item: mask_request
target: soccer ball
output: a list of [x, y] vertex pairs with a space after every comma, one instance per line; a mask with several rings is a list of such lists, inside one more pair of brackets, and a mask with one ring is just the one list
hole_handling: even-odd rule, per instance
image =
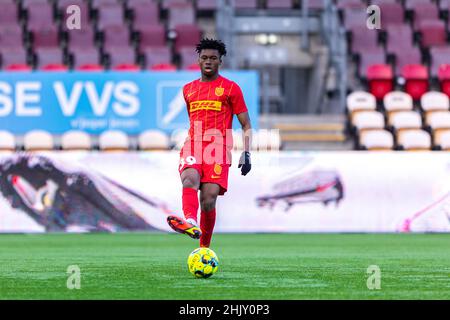
[[213, 274], [217, 272], [219, 264], [219, 260], [217, 256], [214, 251], [208, 248], [197, 248], [190, 254], [187, 261], [188, 267], [189, 272], [193, 275], [198, 278], [210, 278]]

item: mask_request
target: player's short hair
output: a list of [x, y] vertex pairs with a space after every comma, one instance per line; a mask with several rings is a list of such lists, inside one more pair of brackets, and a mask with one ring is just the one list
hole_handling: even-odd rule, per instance
[[199, 54], [204, 49], [210, 49], [217, 50], [219, 53], [220, 57], [227, 55], [226, 46], [221, 40], [210, 39], [206, 38], [199, 41], [201, 42], [197, 44], [196, 48], [196, 52]]

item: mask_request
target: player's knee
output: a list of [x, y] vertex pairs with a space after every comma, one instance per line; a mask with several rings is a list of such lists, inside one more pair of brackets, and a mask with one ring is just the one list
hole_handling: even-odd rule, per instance
[[208, 212], [214, 209], [215, 207], [216, 201], [216, 197], [213, 195], [205, 195], [201, 200], [201, 207], [202, 211], [207, 212]]
[[195, 177], [187, 176], [183, 178], [182, 181], [183, 188], [193, 188], [198, 189], [199, 185], [199, 181]]

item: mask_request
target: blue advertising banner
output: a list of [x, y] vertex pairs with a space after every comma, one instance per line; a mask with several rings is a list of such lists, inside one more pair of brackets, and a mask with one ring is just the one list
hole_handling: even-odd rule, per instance
[[[132, 135], [147, 129], [160, 129], [168, 133], [176, 129], [188, 129], [189, 123], [182, 91], [183, 85], [199, 77], [199, 72], [145, 72], [66, 72], [34, 72], [16, 73], [0, 72], [0, 130], [8, 130], [16, 134], [22, 134], [33, 129], [42, 129], [58, 135], [72, 129], [85, 131], [91, 134], [98, 134], [109, 129], [121, 130]], [[259, 90], [258, 74], [253, 71], [223, 71], [222, 75], [236, 82], [242, 89], [253, 125], [256, 129], [258, 125]], [[233, 128], [240, 128], [239, 122], [235, 118]]]

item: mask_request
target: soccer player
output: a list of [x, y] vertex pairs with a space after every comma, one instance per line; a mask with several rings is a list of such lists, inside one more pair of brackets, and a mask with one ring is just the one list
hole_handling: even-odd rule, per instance
[[[192, 238], [200, 240], [200, 247], [209, 247], [210, 245], [216, 218], [216, 200], [219, 195], [223, 195], [227, 191], [228, 173], [231, 162], [232, 138], [232, 118], [236, 114], [243, 131], [244, 150], [241, 155], [238, 167], [244, 177], [251, 169], [250, 151], [251, 135], [251, 123], [241, 89], [236, 83], [220, 75], [219, 68], [222, 62], [222, 57], [226, 55], [226, 45], [219, 40], [204, 39], [197, 45], [196, 50], [199, 55], [198, 61], [201, 71], [201, 78], [186, 84], [183, 88], [183, 93], [190, 121], [189, 134], [181, 151], [179, 169], [182, 185], [182, 206], [184, 218], [173, 215], [168, 216], [167, 220], [169, 225], [177, 232], [188, 235]], [[200, 224], [198, 224], [198, 214], [199, 204], [201, 208]], [[200, 190], [200, 204], [198, 192]]]

